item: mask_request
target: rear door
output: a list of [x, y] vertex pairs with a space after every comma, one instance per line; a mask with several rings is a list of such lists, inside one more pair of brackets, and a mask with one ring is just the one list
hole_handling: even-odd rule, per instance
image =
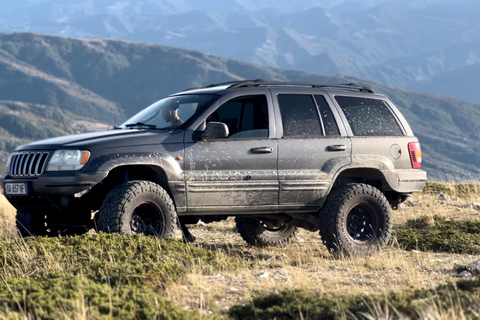
[[340, 120], [338, 110], [330, 107], [330, 98], [321, 90], [307, 90], [303, 91], [281, 88], [277, 89], [271, 89], [276, 111], [279, 116], [276, 121], [278, 139], [278, 168], [280, 189], [279, 198], [279, 205], [286, 210], [290, 209], [295, 210], [302, 208], [306, 211], [318, 210], [319, 205], [323, 203], [324, 199], [337, 171], [351, 162], [351, 143]]

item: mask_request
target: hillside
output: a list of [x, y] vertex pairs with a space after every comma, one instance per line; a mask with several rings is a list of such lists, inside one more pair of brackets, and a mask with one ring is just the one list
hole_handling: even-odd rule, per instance
[[0, 130], [3, 137], [0, 150], [12, 151], [15, 146], [30, 140], [74, 132], [89, 123], [117, 124], [149, 104], [166, 95], [191, 87], [239, 79], [258, 79], [344, 83], [354, 81], [373, 87], [377, 92], [387, 94], [402, 111], [420, 140], [424, 151], [424, 166], [431, 177], [442, 178], [475, 179], [480, 174], [480, 158], [479, 153], [480, 129], [477, 125], [480, 119], [480, 106], [443, 97], [416, 93], [358, 79], [317, 75], [304, 72], [283, 70], [238, 61], [193, 51], [172, 48], [164, 46], [113, 40], [79, 40], [26, 33], [0, 34], [0, 102]]
[[[100, 1], [80, 0], [73, 3], [57, 0], [32, 0], [20, 1], [0, 0], [0, 32], [33, 32], [77, 38], [105, 38], [154, 43], [180, 48], [196, 50], [225, 57], [279, 68], [300, 70], [327, 75], [347, 75], [413, 90], [445, 95], [480, 104], [480, 95], [471, 93], [475, 91], [474, 83], [467, 78], [450, 78], [448, 72], [456, 72], [462, 75], [465, 69], [480, 61], [479, 50], [480, 29], [478, 22], [480, 7], [478, 0], [449, 1], [445, 0], [416, 1], [412, 0], [366, 0], [362, 1], [342, 0], [298, 0], [294, 2], [273, 0], [256, 1], [248, 0], [203, 1], [185, 0], [104, 0]], [[442, 90], [457, 85], [461, 90]]]

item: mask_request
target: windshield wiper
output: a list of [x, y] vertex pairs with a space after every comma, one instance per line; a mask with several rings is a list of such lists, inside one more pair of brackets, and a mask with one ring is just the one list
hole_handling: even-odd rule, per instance
[[130, 127], [141, 126], [145, 126], [149, 128], [150, 129], [156, 129], [156, 125], [144, 123], [142, 122], [136, 122], [138, 123], [129, 124], [125, 124], [125, 127], [130, 128]]

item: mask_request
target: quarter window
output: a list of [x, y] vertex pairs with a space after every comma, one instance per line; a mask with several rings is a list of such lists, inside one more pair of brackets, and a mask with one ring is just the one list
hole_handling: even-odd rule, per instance
[[325, 135], [340, 135], [338, 127], [330, 107], [327, 102], [323, 96], [316, 95], [315, 98], [318, 107], [320, 112], [321, 118], [324, 128]]
[[400, 136], [404, 135], [403, 132], [396, 119], [386, 102], [379, 99], [371, 99], [354, 97], [336, 96], [335, 98], [343, 111], [355, 136]]

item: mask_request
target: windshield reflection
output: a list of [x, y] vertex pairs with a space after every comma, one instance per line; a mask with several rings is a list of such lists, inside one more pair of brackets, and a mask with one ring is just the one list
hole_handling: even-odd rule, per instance
[[159, 129], [173, 129], [181, 126], [205, 105], [211, 101], [216, 96], [212, 95], [182, 95], [178, 96], [168, 97], [158, 101], [138, 113], [126, 121], [121, 126], [121, 128], [136, 128]]

